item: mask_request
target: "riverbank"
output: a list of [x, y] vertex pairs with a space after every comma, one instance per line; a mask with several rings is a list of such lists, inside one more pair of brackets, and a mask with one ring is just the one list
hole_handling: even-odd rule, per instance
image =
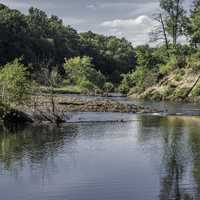
[[200, 79], [199, 73], [195, 73], [192, 68], [189, 67], [185, 68], [173, 70], [167, 75], [162, 78], [158, 83], [154, 85], [149, 87], [148, 86], [141, 92], [137, 92], [133, 87], [128, 96], [133, 99], [137, 98], [138, 99], [154, 100], [159, 101], [183, 102], [198, 103], [200, 103], [200, 88], [199, 77]]
[[58, 96], [43, 95], [39, 96], [33, 96], [31, 102], [31, 103], [22, 106], [18, 106], [14, 109], [9, 109], [0, 116], [4, 120], [14, 122], [20, 122], [20, 118], [22, 123], [29, 122], [48, 122], [60, 124], [66, 122], [68, 117], [66, 113], [71, 112], [102, 112], [125, 113], [155, 113], [160, 112], [159, 110], [147, 107], [130, 104], [112, 100], [91, 100], [83, 99], [76, 97], [62, 96]]

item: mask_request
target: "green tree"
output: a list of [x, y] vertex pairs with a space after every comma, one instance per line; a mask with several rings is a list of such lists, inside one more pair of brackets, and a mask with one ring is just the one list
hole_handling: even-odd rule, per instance
[[188, 36], [189, 36], [191, 41], [190, 40], [191, 44], [195, 47], [198, 47], [200, 42], [200, 2], [199, 0], [195, 0], [197, 1], [194, 1], [194, 4], [192, 9], [191, 12], [189, 20], [189, 22], [186, 27], [186, 32]]
[[4, 66], [3, 67], [0, 72], [0, 93], [2, 102], [6, 103], [7, 104], [21, 104], [27, 100], [30, 96], [32, 91], [32, 84], [29, 79], [29, 76], [27, 72], [27, 68], [22, 64], [20, 62], [17, 58], [13, 62], [9, 63]]
[[105, 81], [105, 77], [100, 72], [95, 69], [93, 64], [92, 63], [92, 59], [89, 57], [86, 56], [82, 57], [77, 57], [66, 60], [64, 66], [67, 79], [70, 80], [71, 84], [74, 85], [80, 86], [87, 89], [91, 89], [100, 88], [100, 90], [103, 86]]
[[29, 47], [27, 47], [28, 41], [28, 27], [27, 25], [25, 16], [18, 11], [16, 10], [11, 10], [7, 7], [1, 4], [0, 5], [0, 56], [0, 64], [4, 64], [18, 57], [29, 54]]
[[120, 74], [124, 73], [128, 73], [135, 65], [135, 52], [133, 47], [132, 44], [125, 39], [123, 38], [120, 39], [116, 37], [112, 36], [108, 37], [98, 34], [92, 33], [90, 30], [89, 32], [83, 33], [80, 34], [81, 38], [81, 54], [89, 56], [93, 58], [93, 65], [94, 63], [96, 69], [101, 71], [110, 81], [114, 83], [118, 83], [122, 79], [121, 78]]
[[186, 15], [186, 13], [183, 7], [183, 0], [160, 0], [160, 6], [164, 13], [164, 19], [163, 21], [165, 25], [167, 33], [172, 37], [172, 42], [174, 47], [176, 47], [179, 36], [183, 35], [183, 29], [184, 25], [187, 20]]
[[114, 87], [114, 86], [111, 82], [107, 82], [103, 85], [105, 86], [103, 87], [105, 92], [108, 93], [113, 91]]

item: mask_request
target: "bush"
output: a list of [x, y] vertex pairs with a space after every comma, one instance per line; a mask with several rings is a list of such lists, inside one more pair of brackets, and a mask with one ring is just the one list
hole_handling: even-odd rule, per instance
[[180, 82], [182, 79], [183, 78], [181, 74], [176, 74], [175, 76], [175, 80], [178, 82]]
[[127, 94], [131, 88], [135, 86], [135, 81], [133, 77], [133, 74], [131, 73], [126, 74], [122, 75], [123, 78], [119, 87], [120, 92]]
[[26, 67], [22, 64], [20, 62], [17, 58], [14, 61], [3, 66], [0, 72], [0, 93], [2, 102], [4, 102], [8, 104], [20, 104], [29, 98], [32, 91], [32, 85], [30, 81], [29, 80], [27, 71]]
[[169, 72], [170, 72], [176, 67], [176, 63], [177, 61], [175, 57], [174, 56], [170, 58], [170, 59], [167, 63], [167, 64], [160, 65], [159, 69], [160, 73], [160, 74], [165, 75], [169, 74]]
[[199, 72], [200, 70], [200, 58], [199, 54], [195, 54], [191, 55], [188, 59], [188, 63], [190, 67], [191, 67], [193, 72]]
[[193, 89], [192, 94], [193, 97], [200, 96], [200, 84], [197, 84], [195, 88]]
[[131, 88], [135, 87], [137, 92], [139, 92], [139, 93], [145, 90], [145, 88], [147, 88], [156, 84], [157, 80], [157, 74], [152, 70], [150, 70], [145, 67], [138, 67], [135, 71], [126, 75], [124, 75], [123, 79], [120, 86], [120, 91], [126, 93], [128, 93], [129, 92]]
[[177, 69], [175, 72], [175, 80], [178, 81], [178, 82], [183, 80], [183, 76], [185, 75], [185, 70], [183, 69]]
[[187, 64], [186, 57], [184, 56], [171, 56], [169, 60], [166, 64], [161, 64], [159, 68], [160, 74], [164, 75], [168, 75], [171, 71], [175, 69], [179, 69], [184, 68]]
[[83, 89], [86, 89], [90, 91], [92, 90], [96, 90], [95, 89], [94, 83], [93, 85], [90, 81], [86, 80], [82, 80], [80, 83], [80, 87]]
[[105, 78], [103, 74], [95, 69], [92, 63], [92, 59], [89, 57], [85, 56], [83, 57], [78, 57], [72, 58], [68, 60], [65, 60], [64, 69], [65, 69], [66, 77], [72, 85], [80, 86], [80, 87], [93, 90], [94, 88], [98, 88], [102, 89], [104, 85], [105, 81]]
[[107, 82], [105, 83], [103, 88], [106, 93], [112, 92], [113, 88], [114, 90], [114, 86], [111, 82]]

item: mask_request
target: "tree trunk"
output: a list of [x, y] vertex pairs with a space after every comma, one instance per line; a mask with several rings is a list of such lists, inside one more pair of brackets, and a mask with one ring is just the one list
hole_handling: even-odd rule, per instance
[[185, 100], [188, 96], [189, 96], [192, 91], [196, 86], [200, 79], [200, 74], [197, 79], [193, 85], [188, 91], [184, 97]]
[[168, 56], [169, 58], [169, 51], [168, 53], [169, 47], [169, 42], [167, 36], [165, 27], [163, 19], [162, 14], [160, 14], [160, 20], [162, 27], [164, 38], [167, 51]]
[[180, 0], [176, 0], [176, 12], [174, 24], [173, 29], [173, 44], [176, 48], [177, 42], [178, 28], [178, 20], [180, 15], [179, 10], [180, 12]]

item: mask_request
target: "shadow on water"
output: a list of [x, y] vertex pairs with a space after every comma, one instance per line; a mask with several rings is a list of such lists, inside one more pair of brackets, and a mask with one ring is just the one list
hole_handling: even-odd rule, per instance
[[0, 125], [0, 162], [2, 165], [2, 170], [11, 173], [16, 173], [20, 172], [27, 163], [30, 163], [30, 166], [34, 168], [34, 165], [40, 164], [45, 170], [46, 164], [49, 160], [53, 161], [59, 151], [62, 151], [63, 146], [67, 143], [73, 142], [77, 135], [76, 126], [68, 126], [67, 131], [63, 129], [52, 126], [47, 125], [35, 126], [28, 126], [24, 127], [20, 126], [8, 126]]

